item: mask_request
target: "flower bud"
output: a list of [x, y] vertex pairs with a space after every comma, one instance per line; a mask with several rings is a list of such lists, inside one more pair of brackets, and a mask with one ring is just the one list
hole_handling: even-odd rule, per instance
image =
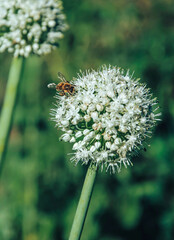
[[89, 129], [85, 129], [83, 132], [84, 135], [86, 135], [91, 131]]
[[78, 131], [75, 135], [76, 138], [78, 138], [82, 136], [82, 132], [80, 131]]
[[87, 105], [86, 104], [82, 104], [81, 106], [81, 110], [84, 111], [88, 110], [87, 109]]
[[70, 140], [70, 144], [71, 143], [75, 142], [75, 138], [73, 136]]
[[106, 142], [106, 146], [109, 150], [111, 147], [111, 142]]
[[95, 110], [95, 105], [94, 104], [90, 104], [88, 108], [88, 112], [94, 112]]
[[100, 148], [101, 144], [100, 142], [96, 142], [95, 145], [96, 150], [97, 149]]
[[63, 141], [68, 142], [69, 142], [71, 138], [69, 134], [64, 134], [62, 138]]
[[113, 152], [114, 151], [118, 149], [118, 146], [117, 145], [113, 143], [110, 148]]
[[91, 118], [92, 117], [94, 121], [98, 119], [98, 113], [96, 112], [92, 112], [91, 114]]
[[84, 118], [86, 122], [90, 122], [91, 118], [89, 115], [85, 115]]
[[74, 147], [71, 149], [76, 150], [79, 148], [79, 143], [76, 142], [73, 146]]
[[91, 152], [94, 152], [96, 149], [93, 145], [90, 149]]
[[111, 138], [111, 137], [108, 133], [104, 133], [103, 138], [104, 136], [104, 140], [110, 140]]
[[97, 139], [95, 140], [100, 140], [101, 139], [101, 135], [99, 134], [97, 134], [95, 138]]
[[122, 142], [120, 138], [116, 138], [114, 142], [116, 145], [122, 144], [120, 143]]
[[104, 108], [101, 104], [97, 104], [96, 107], [97, 111], [99, 112], [103, 111]]
[[65, 127], [69, 126], [69, 121], [68, 120], [64, 120], [60, 123]]

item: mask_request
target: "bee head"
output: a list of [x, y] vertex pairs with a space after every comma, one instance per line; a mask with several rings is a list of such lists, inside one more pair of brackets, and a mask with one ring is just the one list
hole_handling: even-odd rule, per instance
[[56, 88], [56, 84], [55, 83], [51, 83], [46, 86], [49, 88], [55, 89]]

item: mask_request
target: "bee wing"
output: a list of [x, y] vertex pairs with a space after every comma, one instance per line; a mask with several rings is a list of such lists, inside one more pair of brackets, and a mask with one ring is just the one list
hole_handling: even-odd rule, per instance
[[59, 79], [63, 82], [67, 82], [68, 84], [68, 82], [65, 77], [61, 72], [57, 72], [59, 73], [57, 74]]

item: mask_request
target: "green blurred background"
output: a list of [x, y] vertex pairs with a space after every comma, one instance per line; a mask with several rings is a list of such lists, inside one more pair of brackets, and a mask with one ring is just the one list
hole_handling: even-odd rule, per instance
[[[75, 167], [70, 161], [71, 145], [59, 141], [60, 132], [55, 128], [54, 124], [50, 119], [50, 109], [53, 108], [55, 91], [46, 88], [48, 83], [57, 81], [57, 71], [62, 72], [69, 81], [80, 70], [91, 68], [97, 69], [102, 64], [109, 64], [116, 65], [131, 71], [152, 89], [154, 96], [158, 97], [162, 113], [162, 120], [155, 129], [153, 136], [150, 140], [151, 147], [132, 159], [134, 166], [127, 169], [122, 169], [121, 173], [113, 175], [103, 172], [99, 172], [81, 240], [126, 240], [137, 239], [170, 240], [174, 239], [174, 133], [174, 80], [174, 4], [172, 0], [116, 0], [94, 0], [64, 0], [63, 4], [69, 28], [60, 44], [59, 49], [44, 58], [33, 57], [27, 60], [19, 97], [4, 168], [0, 183], [0, 240], [64, 240], [68, 237], [87, 167], [79, 165]], [[4, 53], [0, 55], [0, 108], [2, 106], [8, 73], [12, 56]]]

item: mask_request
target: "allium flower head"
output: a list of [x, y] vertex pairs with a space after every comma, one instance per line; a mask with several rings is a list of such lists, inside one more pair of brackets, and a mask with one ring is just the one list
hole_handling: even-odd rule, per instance
[[65, 21], [65, 16], [62, 12], [62, 4], [60, 0], [7, 0], [9, 1], [0, 0], [0, 53], [6, 50], [13, 53], [15, 57], [21, 56], [28, 57], [31, 53], [39, 55], [50, 53], [52, 49], [58, 46], [58, 40], [63, 37], [63, 33], [67, 28]]
[[151, 128], [156, 124], [157, 118], [160, 114], [155, 114], [156, 108], [153, 106], [157, 104], [155, 97], [154, 99], [145, 85], [139, 83], [139, 79], [133, 79], [128, 72], [124, 74], [124, 71], [119, 68], [102, 66], [102, 68], [98, 71], [91, 70], [84, 73], [79, 74], [77, 78], [74, 78], [72, 83], [75, 87], [76, 93], [73, 95], [68, 94], [63, 96], [57, 95], [57, 108], [53, 110], [53, 118], [56, 122], [56, 124], [64, 133], [61, 137], [62, 140], [73, 143], [74, 156], [70, 159], [76, 163], [80, 162], [84, 164], [90, 163], [98, 166], [105, 167], [113, 172], [117, 169], [119, 172], [122, 163], [126, 166], [131, 164], [130, 158], [136, 151], [142, 147], [142, 144], [146, 137], [150, 136], [151, 132]]

